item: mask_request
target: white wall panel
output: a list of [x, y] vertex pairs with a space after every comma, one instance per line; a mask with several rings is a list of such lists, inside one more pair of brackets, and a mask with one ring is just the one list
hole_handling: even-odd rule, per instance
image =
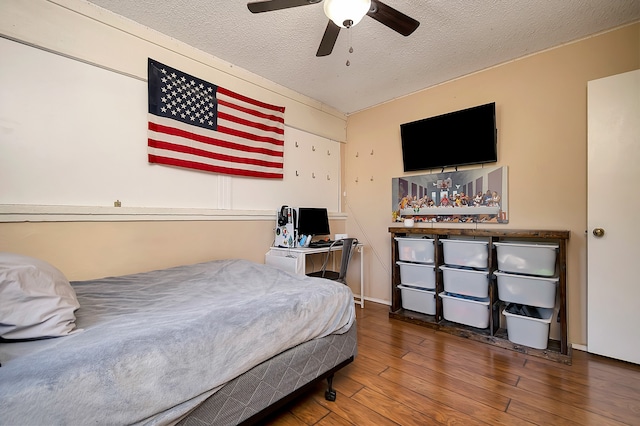
[[339, 211], [340, 151], [338, 142], [287, 127], [285, 138], [285, 178], [281, 180], [247, 179], [151, 164], [147, 160], [147, 83], [142, 80], [9, 40], [0, 38], [0, 56], [7, 59], [0, 68], [0, 170], [0, 204], [91, 206], [112, 206], [116, 199], [126, 207], [228, 209], [245, 210], [274, 210], [282, 204], [317, 206], [325, 206], [331, 211]]
[[325, 207], [331, 212], [340, 212], [340, 143], [296, 129], [287, 127], [285, 131], [285, 152], [284, 156], [285, 166], [284, 178], [281, 185], [275, 188], [272, 182], [264, 180], [245, 178], [232, 178], [232, 209], [255, 209], [254, 205], [267, 206], [276, 211], [282, 204], [297, 207]]
[[0, 5], [0, 35], [86, 62], [144, 80], [146, 76], [147, 57], [151, 57], [161, 62], [229, 89], [265, 102], [286, 107], [288, 125], [339, 141], [346, 142], [346, 115], [324, 104], [174, 39], [82, 0], [1, 0]]

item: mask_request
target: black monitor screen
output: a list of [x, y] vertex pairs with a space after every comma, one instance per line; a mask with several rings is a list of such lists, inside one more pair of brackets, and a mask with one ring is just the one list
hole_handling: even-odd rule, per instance
[[300, 207], [298, 210], [298, 235], [329, 235], [330, 231], [327, 208], [308, 208]]
[[403, 163], [405, 172], [463, 165], [490, 163], [497, 161], [497, 145], [496, 112], [495, 102], [412, 122], [400, 125], [402, 147]]

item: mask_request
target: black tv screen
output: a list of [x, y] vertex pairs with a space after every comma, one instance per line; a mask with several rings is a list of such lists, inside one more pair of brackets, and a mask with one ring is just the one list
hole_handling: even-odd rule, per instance
[[497, 162], [497, 137], [495, 103], [486, 104], [400, 125], [402, 146], [403, 164], [405, 172], [474, 164]]
[[328, 213], [326, 208], [310, 208], [300, 207], [298, 210], [298, 235], [330, 235], [330, 229], [328, 217]]

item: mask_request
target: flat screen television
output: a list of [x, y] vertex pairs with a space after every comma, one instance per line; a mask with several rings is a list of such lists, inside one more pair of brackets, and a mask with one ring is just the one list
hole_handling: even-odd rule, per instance
[[328, 213], [326, 208], [313, 208], [299, 207], [297, 216], [298, 224], [298, 235], [330, 235], [330, 229], [328, 217]]
[[402, 148], [403, 164], [405, 172], [465, 165], [497, 162], [497, 138], [495, 102], [461, 110], [400, 125]]

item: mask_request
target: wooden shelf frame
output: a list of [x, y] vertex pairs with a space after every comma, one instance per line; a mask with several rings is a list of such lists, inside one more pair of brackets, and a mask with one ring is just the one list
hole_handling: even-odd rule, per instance
[[[567, 295], [567, 267], [567, 249], [570, 231], [564, 230], [508, 230], [441, 228], [431, 228], [392, 226], [389, 230], [391, 238], [391, 262], [392, 270], [390, 318], [413, 323], [479, 341], [496, 346], [571, 365], [571, 349], [568, 344], [567, 333], [567, 311], [566, 307]], [[541, 350], [514, 343], [508, 340], [506, 329], [500, 328], [501, 310], [504, 303], [498, 299], [497, 284], [492, 277], [489, 282], [489, 294], [491, 310], [488, 329], [479, 329], [445, 320], [442, 315], [443, 310], [441, 297], [436, 297], [436, 315], [428, 315], [403, 309], [400, 285], [400, 268], [396, 263], [399, 259], [398, 245], [395, 237], [422, 235], [434, 239], [434, 249], [436, 280], [436, 295], [444, 290], [442, 272], [438, 267], [444, 264], [441, 240], [454, 236], [487, 239], [489, 252], [488, 269], [491, 276], [497, 269], [497, 255], [494, 243], [502, 241], [523, 241], [558, 244], [558, 252], [556, 258], [556, 267], [558, 282], [557, 320], [560, 328], [560, 340], [550, 340], [547, 349]]]

